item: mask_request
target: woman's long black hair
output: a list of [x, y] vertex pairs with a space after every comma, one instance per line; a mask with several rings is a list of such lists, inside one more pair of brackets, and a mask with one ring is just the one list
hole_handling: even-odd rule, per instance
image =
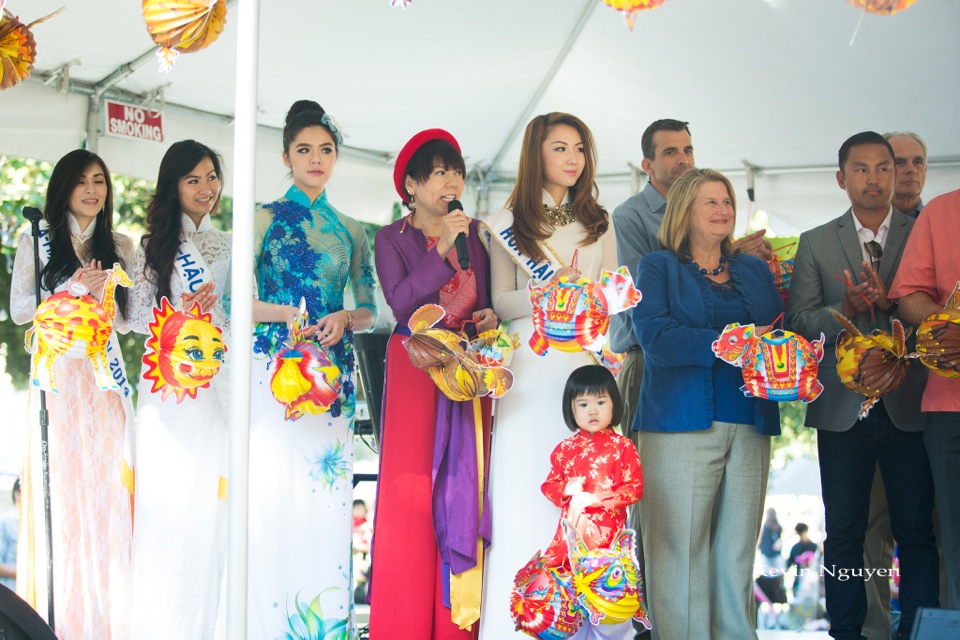
[[144, 247], [145, 261], [144, 276], [157, 287], [156, 303], [159, 307], [161, 299], [166, 296], [173, 304], [170, 281], [174, 268], [174, 262], [181, 238], [183, 224], [179, 195], [179, 180], [194, 170], [204, 158], [209, 158], [220, 181], [221, 188], [211, 209], [215, 212], [219, 205], [223, 180], [222, 161], [217, 153], [205, 145], [193, 140], [175, 142], [166, 152], [160, 164], [156, 190], [148, 206], [146, 220], [147, 231], [141, 241]]
[[[49, 181], [44, 209], [44, 218], [48, 224], [51, 249], [50, 259], [41, 271], [41, 278], [44, 289], [51, 291], [71, 277], [82, 264], [72, 245], [69, 221], [69, 203], [73, 193], [85, 171], [93, 164], [98, 164], [104, 175], [106, 183], [106, 195], [102, 211], [96, 217], [89, 258], [99, 260], [105, 269], [110, 269], [116, 261], [124, 264], [115, 246], [112, 227], [113, 219], [113, 192], [110, 172], [101, 157], [87, 150], [79, 149], [68, 153], [57, 162]], [[115, 292], [116, 305], [122, 315], [126, 312], [127, 292], [119, 286]]]

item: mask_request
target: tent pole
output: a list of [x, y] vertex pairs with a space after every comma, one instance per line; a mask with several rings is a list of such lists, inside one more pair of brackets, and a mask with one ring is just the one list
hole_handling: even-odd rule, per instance
[[486, 168], [485, 172], [490, 180], [495, 180], [501, 163], [512, 144], [526, 124], [530, 116], [553, 81], [586, 25], [592, 12], [600, 3], [595, 0], [586, 0], [582, 11], [550, 68], [522, 111], [491, 162]]
[[252, 342], [253, 244], [253, 215], [255, 204], [255, 164], [257, 120], [259, 37], [259, 0], [240, 0], [238, 4], [234, 141], [234, 183], [231, 292], [231, 338], [232, 342], [231, 385], [234, 397], [241, 401], [231, 403], [230, 424], [227, 577], [227, 637], [233, 640], [247, 640], [248, 481], [250, 404], [249, 400]]

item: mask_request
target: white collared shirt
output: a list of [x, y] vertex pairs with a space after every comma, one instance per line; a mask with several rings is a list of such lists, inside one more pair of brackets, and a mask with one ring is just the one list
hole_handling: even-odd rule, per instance
[[878, 228], [876, 234], [871, 230], [861, 225], [860, 221], [854, 213], [853, 217], [860, 245], [861, 253], [863, 258], [868, 264], [872, 264], [870, 256], [865, 247], [866, 242], [875, 241], [884, 249], [886, 240], [892, 219], [893, 207], [891, 206], [890, 210]]

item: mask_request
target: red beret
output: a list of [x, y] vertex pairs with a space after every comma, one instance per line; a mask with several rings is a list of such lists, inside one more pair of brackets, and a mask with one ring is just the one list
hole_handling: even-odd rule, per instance
[[403, 202], [410, 203], [410, 197], [405, 188], [405, 181], [406, 169], [413, 155], [425, 144], [434, 140], [442, 140], [451, 144], [458, 153], [462, 153], [459, 144], [452, 134], [442, 129], [434, 128], [422, 131], [413, 136], [404, 146], [397, 157], [394, 170], [394, 181], [396, 190]]

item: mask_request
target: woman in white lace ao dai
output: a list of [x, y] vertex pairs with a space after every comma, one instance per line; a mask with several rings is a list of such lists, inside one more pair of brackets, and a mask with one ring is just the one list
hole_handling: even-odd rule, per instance
[[[45, 394], [49, 415], [49, 462], [55, 626], [61, 640], [115, 640], [128, 638], [130, 558], [132, 527], [129, 476], [124, 473], [124, 448], [132, 415], [128, 389], [101, 391], [88, 358], [70, 359], [58, 357], [51, 373], [59, 392]], [[65, 290], [70, 282], [80, 280], [98, 300], [103, 294], [109, 269], [118, 261], [129, 272], [133, 247], [130, 238], [112, 231], [113, 207], [111, 177], [103, 160], [87, 150], [74, 150], [57, 161], [47, 189], [43, 223], [50, 244], [40, 243], [41, 298]], [[28, 413], [27, 449], [23, 474], [20, 549], [18, 556], [18, 594], [45, 616], [48, 611], [44, 509], [42, 490], [38, 387], [31, 385]], [[11, 285], [11, 317], [18, 325], [31, 322], [37, 309], [32, 236], [28, 230], [19, 239]], [[126, 333], [127, 290], [117, 287], [114, 292], [116, 304], [114, 330]], [[124, 379], [121, 356], [115, 377]]]
[[[131, 639], [213, 638], [225, 559], [226, 526], [227, 382], [229, 374], [223, 366], [206, 388], [196, 388], [196, 396], [154, 393], [146, 364], [141, 372], [136, 423], [136, 526], [134, 537]], [[224, 345], [229, 342], [229, 322], [221, 302], [229, 271], [231, 235], [214, 227], [210, 217], [219, 204], [223, 182], [222, 161], [216, 152], [194, 140], [173, 143], [161, 161], [156, 189], [147, 211], [147, 231], [136, 252], [133, 275], [134, 288], [131, 300], [130, 326], [135, 331], [146, 335], [164, 296], [176, 308], [189, 309], [196, 301], [222, 331]]]

